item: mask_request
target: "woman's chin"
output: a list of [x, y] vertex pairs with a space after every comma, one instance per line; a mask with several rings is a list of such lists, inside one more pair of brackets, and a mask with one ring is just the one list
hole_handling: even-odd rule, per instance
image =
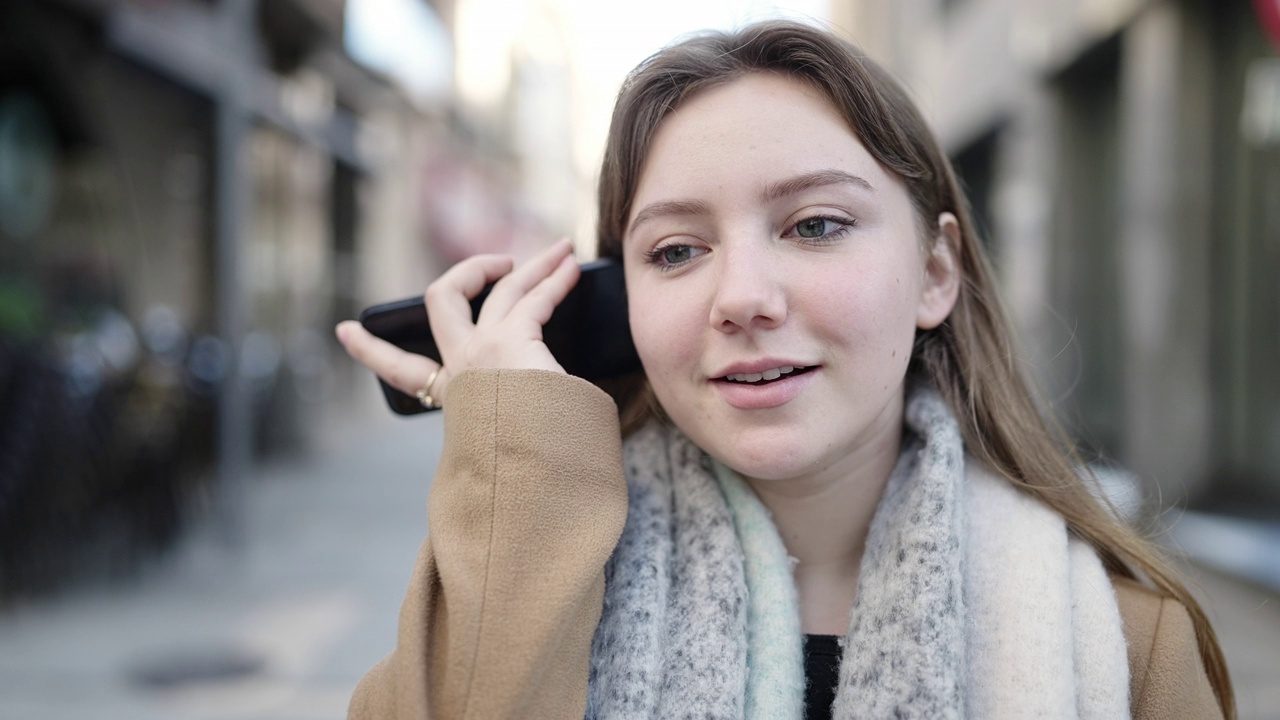
[[722, 453], [713, 453], [717, 460], [746, 478], [764, 481], [781, 481], [797, 477], [812, 471], [818, 463], [795, 454], [795, 447], [765, 447], [756, 446], [749, 448], [726, 448]]

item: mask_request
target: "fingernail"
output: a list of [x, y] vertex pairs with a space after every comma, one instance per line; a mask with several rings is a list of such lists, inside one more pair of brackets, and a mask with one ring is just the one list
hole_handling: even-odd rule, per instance
[[346, 336], [348, 323], [354, 322], [353, 321], [347, 320], [339, 323], [334, 327], [335, 334], [340, 343], [345, 345], [346, 341]]

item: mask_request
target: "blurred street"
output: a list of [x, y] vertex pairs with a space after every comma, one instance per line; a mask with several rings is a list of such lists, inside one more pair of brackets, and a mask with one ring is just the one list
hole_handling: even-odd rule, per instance
[[[28, 604], [0, 617], [0, 716], [3, 720], [308, 719], [341, 718], [358, 677], [392, 647], [400, 601], [425, 527], [425, 500], [439, 450], [439, 415], [401, 421], [374, 404], [324, 423], [323, 442], [309, 459], [264, 466], [248, 491], [241, 549], [228, 552], [208, 522], [190, 535], [173, 554], [125, 587], [72, 589], [51, 602]], [[1280, 597], [1206, 570], [1199, 577], [1236, 683], [1243, 719], [1280, 718]]]
[[[209, 522], [198, 525], [173, 552], [126, 587], [71, 588], [48, 602], [29, 601], [0, 616], [0, 717], [4, 720], [124, 720], [342, 718], [357, 679], [392, 647], [399, 607], [425, 527], [425, 503], [439, 448], [439, 416], [400, 420], [378, 405], [325, 424], [319, 449], [305, 460], [262, 467], [251, 485], [242, 515], [244, 542], [238, 550], [227, 550]], [[222, 671], [231, 677], [204, 681], [194, 676]], [[367, 377], [368, 400], [378, 400]]]

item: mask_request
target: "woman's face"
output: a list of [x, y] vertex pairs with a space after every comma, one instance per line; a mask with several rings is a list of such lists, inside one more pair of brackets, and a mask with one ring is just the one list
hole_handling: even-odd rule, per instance
[[949, 263], [930, 263], [903, 183], [878, 165], [827, 99], [807, 86], [776, 74], [751, 74], [691, 97], [664, 121], [655, 136], [633, 201], [623, 244], [632, 333], [652, 388], [672, 420], [702, 449], [749, 478], [772, 480], [854, 471], [868, 452], [896, 452], [903, 409], [903, 383], [916, 328], [939, 325], [955, 302]]

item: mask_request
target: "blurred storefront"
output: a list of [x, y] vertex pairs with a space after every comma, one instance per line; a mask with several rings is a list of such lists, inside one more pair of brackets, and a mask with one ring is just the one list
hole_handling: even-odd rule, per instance
[[1049, 387], [1049, 398], [1096, 460], [1125, 467], [1141, 478], [1152, 509], [1185, 503], [1193, 509], [1273, 522], [1280, 517], [1280, 246], [1280, 4], [1272, 0], [915, 0], [893, 3], [847, 0], [834, 2], [834, 23], [895, 70], [921, 99], [968, 186], [1027, 346], [1021, 359]]
[[444, 91], [417, 96], [393, 77], [355, 61], [344, 47], [345, 0], [0, 0], [0, 598], [52, 587], [80, 574], [124, 572], [172, 541], [193, 513], [222, 512], [234, 524], [236, 487], [264, 454], [303, 450], [325, 402], [355, 391], [330, 331], [335, 320], [354, 317], [365, 304], [419, 291], [444, 263], [420, 203], [430, 161], [461, 134]]

